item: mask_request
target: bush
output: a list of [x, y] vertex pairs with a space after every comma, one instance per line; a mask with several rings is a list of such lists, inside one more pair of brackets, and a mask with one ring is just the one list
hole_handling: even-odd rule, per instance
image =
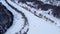
[[54, 11], [52, 12], [54, 17], [60, 18], [60, 6], [54, 6], [56, 7], [52, 10]]

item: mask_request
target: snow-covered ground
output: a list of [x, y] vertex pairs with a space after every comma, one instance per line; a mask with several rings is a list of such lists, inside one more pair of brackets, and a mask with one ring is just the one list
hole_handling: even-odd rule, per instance
[[[49, 4], [53, 5], [60, 6], [60, 1], [59, 0], [38, 0], [44, 2], [45, 4]], [[51, 3], [49, 2], [51, 1]]]
[[[24, 13], [28, 20], [29, 26], [28, 25], [29, 29], [29, 30], [27, 34], [60, 34], [60, 28], [48, 21], [45, 21], [44, 19], [36, 17], [36, 16], [27, 10], [14, 3], [9, 0], [7, 0], [9, 4], [10, 4], [16, 8], [20, 11], [22, 11]], [[21, 15], [22, 14], [20, 14], [13, 9], [9, 6], [8, 7], [7, 3], [3, 0], [0, 1], [4, 4], [2, 5], [5, 5], [7, 8], [8, 9], [12, 12], [14, 16], [14, 20], [13, 25], [11, 28], [9, 28], [5, 34], [15, 34], [15, 32], [18, 32], [20, 34], [19, 31], [23, 26], [24, 22], [24, 18], [23, 20]], [[45, 15], [52, 19], [56, 21], [56, 22], [60, 22], [56, 20], [58, 19], [54, 18], [51, 18], [52, 17], [48, 15], [43, 13], [43, 15]], [[37, 11], [37, 10], [36, 9], [36, 11]], [[41, 11], [41, 10], [40, 9], [40, 11]]]
[[[55, 23], [56, 26], [60, 27], [60, 19], [58, 19], [54, 17], [53, 17], [51, 13], [53, 12], [51, 10], [53, 9], [46, 10], [48, 11], [44, 11], [40, 9], [38, 9], [38, 10], [32, 7], [28, 6], [28, 5], [23, 3], [19, 3], [19, 6], [21, 6], [28, 10], [29, 10], [29, 12], [33, 13], [33, 15], [36, 10], [36, 14], [38, 17], [40, 13], [41, 14], [43, 15], [43, 20], [45, 15], [48, 19], [49, 20], [50, 19], [54, 21], [56, 24], [57, 22], [57, 26]], [[51, 12], [50, 13], [50, 14], [47, 13]], [[31, 4], [31, 3], [30, 2], [30, 4]]]

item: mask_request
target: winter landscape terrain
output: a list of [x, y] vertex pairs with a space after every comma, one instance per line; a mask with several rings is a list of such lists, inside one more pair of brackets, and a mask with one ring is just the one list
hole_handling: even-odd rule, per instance
[[[60, 16], [59, 12], [60, 14], [59, 10], [60, 10], [59, 2], [55, 4], [54, 5], [55, 2], [52, 3], [54, 4], [50, 4], [50, 3], [46, 1], [46, 2], [43, 0], [38, 0], [36, 3], [36, 0], [32, 0], [34, 1], [30, 0], [29, 1], [27, 0], [23, 1], [25, 0], [0, 0], [0, 4], [1, 3], [14, 15], [14, 18], [12, 26], [8, 29], [7, 30], [5, 33], [2, 34], [60, 34]], [[37, 4], [37, 2], [38, 2], [38, 3]], [[56, 6], [56, 4], [57, 4], [57, 5]], [[47, 7], [47, 5], [48, 5], [48, 6]], [[54, 10], [54, 8], [55, 8], [55, 9]], [[57, 11], [57, 9], [58, 9], [58, 10]], [[55, 13], [55, 11], [56, 11], [56, 12]]]

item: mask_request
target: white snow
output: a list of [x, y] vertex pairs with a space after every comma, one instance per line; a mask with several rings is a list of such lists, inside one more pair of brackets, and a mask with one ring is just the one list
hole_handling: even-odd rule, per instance
[[[44, 16], [48, 17], [48, 18], [53, 20], [53, 21], [57, 23], [56, 27], [57, 26], [60, 27], [60, 19], [58, 19], [56, 18], [51, 15], [52, 11], [51, 10], [53, 9], [50, 9], [46, 11], [41, 10], [41, 9], [38, 10], [27, 5], [22, 3], [19, 4], [19, 5], [24, 7], [29, 10], [30, 10], [30, 12], [34, 13], [36, 10], [36, 15], [39, 15], [40, 13]], [[50, 12], [50, 15], [48, 15], [48, 12]]]
[[11, 29], [10, 27], [6, 33], [7, 34], [16, 34], [14, 33], [21, 31], [19, 30], [23, 27], [24, 21], [24, 20], [21, 15], [14, 10], [5, 3], [5, 1], [2, 1], [2, 2], [7, 8], [8, 9], [13, 13], [14, 17], [13, 27], [12, 25]]
[[[44, 19], [39, 18], [35, 16], [27, 10], [26, 10], [23, 8], [14, 3], [9, 0], [7, 0], [9, 3], [10, 4], [16, 8], [24, 13], [28, 19], [29, 25], [29, 30], [27, 34], [60, 34], [60, 28], [57, 27], [49, 22], [44, 20]], [[5, 34], [15, 34], [15, 32], [18, 32], [21, 28], [24, 22], [25, 21], [21, 18], [22, 16], [18, 13], [5, 3], [6, 2], [2, 0], [2, 2], [7, 8], [8, 9], [13, 13], [14, 17], [14, 19], [13, 26], [9, 29], [8, 30]], [[46, 17], [47, 15], [50, 19], [51, 17], [50, 15], [49, 17], [46, 13]], [[55, 21], [55, 18], [54, 19]]]

